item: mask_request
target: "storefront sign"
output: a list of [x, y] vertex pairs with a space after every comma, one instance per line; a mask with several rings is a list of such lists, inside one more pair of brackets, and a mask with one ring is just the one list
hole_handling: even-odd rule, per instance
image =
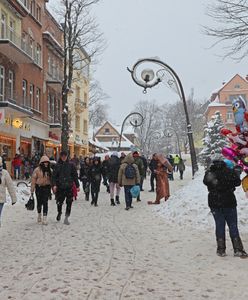
[[22, 121], [21, 119], [15, 118], [17, 119], [5, 118], [4, 120], [4, 124], [8, 126], [11, 126], [15, 128], [20, 129], [27, 131], [30, 131], [30, 124]]

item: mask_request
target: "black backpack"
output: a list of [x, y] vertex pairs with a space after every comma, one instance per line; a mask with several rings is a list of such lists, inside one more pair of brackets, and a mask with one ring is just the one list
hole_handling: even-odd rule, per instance
[[134, 179], [136, 175], [136, 170], [134, 166], [132, 165], [134, 164], [128, 164], [125, 169], [125, 177], [128, 179]]

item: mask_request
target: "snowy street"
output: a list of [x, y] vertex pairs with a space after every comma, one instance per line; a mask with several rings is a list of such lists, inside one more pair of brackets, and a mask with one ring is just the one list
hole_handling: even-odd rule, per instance
[[[109, 300], [122, 299], [164, 299], [248, 299], [248, 289], [246, 279], [248, 261], [233, 257], [230, 241], [227, 242], [227, 258], [217, 257], [212, 217], [208, 215], [207, 201], [205, 187], [201, 187], [202, 175], [200, 175], [191, 183], [189, 171], [185, 181], [180, 181], [177, 173], [171, 187], [172, 196], [167, 202], [155, 207], [147, 205], [147, 200], [152, 200], [156, 193], [148, 193], [148, 180], [139, 204], [134, 201], [134, 210], [124, 211], [124, 197], [122, 191], [121, 206], [111, 208], [108, 196], [103, 185], [98, 208], [92, 207], [84, 199], [82, 191], [78, 200], [73, 203], [70, 227], [56, 221], [56, 208], [54, 199], [49, 202], [48, 226], [36, 225], [36, 212], [26, 211], [23, 202], [13, 207], [5, 205], [3, 215], [2, 226], [0, 230], [1, 243], [0, 248], [1, 255], [0, 290], [0, 299], [34, 300], [43, 299], [47, 300], [70, 299], [76, 300], [91, 299]], [[248, 232], [243, 229], [245, 225], [240, 228], [245, 248], [248, 249]], [[205, 219], [201, 223], [198, 215]], [[192, 198], [189, 193], [192, 184]], [[197, 200], [202, 203], [197, 207]]]

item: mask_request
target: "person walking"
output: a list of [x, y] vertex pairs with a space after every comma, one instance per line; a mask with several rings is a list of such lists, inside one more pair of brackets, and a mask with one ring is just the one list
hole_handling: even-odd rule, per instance
[[66, 210], [65, 215], [64, 224], [68, 225], [70, 224], [68, 219], [71, 213], [71, 208], [73, 200], [73, 195], [72, 191], [73, 183], [74, 182], [76, 186], [78, 192], [80, 191], [77, 171], [74, 165], [70, 163], [68, 159], [68, 155], [67, 151], [62, 151], [58, 162], [55, 167], [52, 178], [53, 191], [56, 195], [57, 209], [58, 212], [57, 217], [57, 222], [61, 220], [62, 211], [62, 207], [65, 200], [66, 200]]
[[12, 203], [13, 206], [17, 201], [17, 198], [13, 182], [10, 175], [7, 170], [6, 171], [3, 167], [3, 161], [1, 156], [0, 158], [0, 228], [1, 226], [1, 217], [4, 205], [4, 204], [6, 201], [6, 187], [11, 197]]
[[[47, 225], [48, 203], [48, 199], [50, 198], [51, 194], [51, 185], [52, 173], [51, 171], [49, 158], [45, 155], [43, 156], [42, 156], [40, 160], [39, 165], [34, 171], [32, 175], [31, 184], [31, 193], [32, 197], [35, 191], [37, 202], [37, 208], [38, 216], [37, 220], [38, 224], [40, 224]], [[43, 219], [41, 213], [43, 208]]]
[[143, 186], [144, 180], [146, 179], [147, 173], [148, 163], [146, 157], [143, 155], [140, 156], [140, 157], [143, 163], [144, 169], [144, 177], [142, 182], [141, 180], [141, 185], [140, 190], [143, 191], [144, 191]]
[[[140, 177], [140, 191], [141, 189], [141, 185], [142, 187], [143, 183], [145, 176], [145, 170], [144, 166], [143, 161], [139, 155], [139, 154], [136, 150], [134, 153], [133, 151], [134, 163], [138, 166]], [[140, 202], [141, 201], [140, 197], [140, 193], [139, 196], [137, 198], [137, 202]]]
[[[108, 179], [109, 177], [110, 196], [111, 206], [115, 206], [115, 203], [119, 205], [120, 203], [119, 198], [121, 189], [118, 183], [118, 174], [120, 166], [121, 165], [120, 160], [118, 156], [118, 152], [113, 152], [109, 161], [109, 172]], [[116, 189], [116, 195], [114, 199], [114, 197], [115, 191]]]
[[184, 162], [182, 158], [180, 158], [180, 160], [178, 164], [178, 168], [180, 175], [180, 180], [183, 180], [183, 174], [185, 170], [185, 166]]
[[86, 157], [83, 163], [81, 164], [80, 169], [80, 173], [79, 177], [81, 182], [82, 182], [83, 188], [85, 195], [85, 200], [88, 201], [89, 201], [90, 187], [90, 177], [89, 173], [91, 165], [91, 161], [89, 157]]
[[168, 175], [168, 179], [171, 181], [174, 181], [174, 172], [173, 174], [174, 170], [174, 159], [172, 155], [168, 155], [167, 160], [168, 160], [170, 164], [173, 168], [170, 172], [170, 170], [167, 171]]
[[94, 205], [96, 208], [98, 205], [98, 198], [100, 190], [101, 181], [102, 177], [102, 168], [100, 160], [100, 158], [96, 157], [94, 157], [92, 166], [90, 168], [89, 173], [91, 188], [91, 196], [92, 198], [91, 205]]
[[109, 159], [110, 159], [109, 155], [106, 155], [104, 161], [102, 163], [102, 169], [103, 183], [106, 187], [107, 194], [108, 193], [110, 193], [109, 183], [108, 179], [109, 163]]
[[203, 183], [207, 186], [209, 194], [208, 195], [208, 203], [215, 222], [216, 231], [215, 232], [217, 244], [217, 255], [222, 257], [226, 256], [226, 240], [225, 227], [227, 222], [234, 251], [234, 256], [243, 258], [247, 258], [248, 256], [243, 247], [238, 228], [237, 219], [237, 208], [236, 210], [237, 203], [236, 198], [234, 192], [236, 187], [241, 185], [240, 175], [232, 169], [230, 169], [226, 166], [225, 162], [220, 159], [214, 159], [210, 167], [206, 172], [203, 181]]
[[123, 162], [120, 167], [118, 174], [118, 182], [120, 187], [124, 186], [125, 197], [126, 207], [125, 209], [128, 210], [133, 207], [132, 206], [132, 199], [131, 188], [136, 185], [140, 185], [140, 176], [138, 167], [135, 163], [132, 154], [128, 154], [123, 161]]
[[16, 153], [14, 158], [12, 162], [13, 169], [14, 171], [14, 179], [20, 179], [21, 173], [21, 169], [22, 161], [20, 155]]
[[151, 190], [150, 188], [149, 192], [153, 192], [155, 191], [154, 186], [154, 180], [156, 180], [156, 176], [155, 171], [157, 167], [156, 153], [154, 153], [151, 160], [149, 164], [149, 168], [151, 172], [150, 178], [150, 182]]
[[148, 204], [160, 204], [160, 200], [164, 198], [166, 202], [170, 196], [169, 184], [168, 177], [168, 172], [172, 172], [173, 168], [167, 159], [161, 154], [156, 154], [155, 158], [157, 161], [157, 166], [155, 172], [157, 180], [156, 181], [156, 199], [153, 203], [153, 201], [148, 201]]

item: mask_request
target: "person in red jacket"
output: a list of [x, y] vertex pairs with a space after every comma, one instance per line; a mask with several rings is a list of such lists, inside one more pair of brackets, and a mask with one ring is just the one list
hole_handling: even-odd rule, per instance
[[16, 179], [20, 179], [20, 174], [22, 162], [20, 155], [16, 154], [15, 155], [15, 156], [12, 162], [12, 164], [14, 171], [14, 178]]

